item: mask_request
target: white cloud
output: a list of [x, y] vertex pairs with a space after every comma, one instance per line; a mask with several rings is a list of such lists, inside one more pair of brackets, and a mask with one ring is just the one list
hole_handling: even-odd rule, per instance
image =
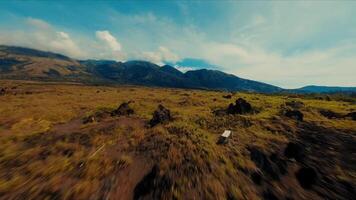
[[179, 59], [179, 57], [174, 53], [167, 48], [162, 46], [160, 46], [157, 51], [147, 51], [142, 53], [142, 58], [160, 65], [164, 64], [164, 62], [177, 62]]
[[120, 51], [121, 49], [121, 45], [117, 40], [109, 31], [105, 30], [101, 31], [96, 31], [96, 37], [100, 40], [104, 42], [112, 51]]
[[24, 46], [47, 51], [51, 51], [65, 54], [72, 57], [80, 57], [85, 56], [78, 46], [72, 39], [68, 33], [61, 31], [57, 31], [55, 27], [44, 21], [40, 19], [30, 18], [26, 18], [24, 26], [29, 26], [22, 30], [12, 31], [0, 31], [0, 43], [4, 44]]
[[224, 70], [242, 77], [266, 82], [289, 88], [298, 87], [311, 84], [324, 85], [355, 86], [354, 76], [356, 75], [356, 57], [354, 57], [352, 52], [356, 52], [356, 47], [355, 42], [350, 42], [328, 49], [304, 51], [301, 53], [286, 56], [282, 54], [270, 52], [262, 48], [247, 46], [249, 47], [232, 44], [220, 43], [208, 43], [203, 54], [206, 59], [224, 66]]
[[194, 70], [194, 68], [193, 67], [189, 67], [181, 66], [175, 65], [177, 66], [174, 66], [176, 69], [184, 73], [188, 71]]

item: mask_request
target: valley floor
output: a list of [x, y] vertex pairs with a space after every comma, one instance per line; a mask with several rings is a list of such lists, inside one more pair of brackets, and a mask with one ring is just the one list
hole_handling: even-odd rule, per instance
[[[1, 80], [0, 89], [4, 89], [0, 94], [0, 199], [178, 199], [353, 199], [356, 195], [356, 123], [350, 114], [356, 111], [356, 102], [336, 101], [329, 97], [325, 99], [314, 99], [297, 96], [270, 95], [175, 89], [137, 87], [133, 86], [111, 87], [72, 84]], [[222, 112], [239, 97], [251, 104], [253, 111], [242, 114], [229, 114]], [[172, 119], [154, 126], [149, 123], [159, 104], [170, 110]], [[232, 130], [233, 134], [226, 144], [218, 144], [219, 136], [227, 129]], [[119, 112], [115, 110], [124, 102], [128, 102], [133, 114]], [[286, 110], [301, 111], [303, 120], [285, 114]]]

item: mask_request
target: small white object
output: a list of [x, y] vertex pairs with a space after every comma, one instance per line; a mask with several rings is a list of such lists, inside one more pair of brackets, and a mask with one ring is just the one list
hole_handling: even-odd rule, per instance
[[225, 130], [221, 136], [225, 138], [229, 138], [231, 135], [231, 130]]

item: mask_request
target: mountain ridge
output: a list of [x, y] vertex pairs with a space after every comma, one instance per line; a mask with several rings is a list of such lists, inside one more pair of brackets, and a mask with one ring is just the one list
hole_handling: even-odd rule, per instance
[[[71, 81], [87, 83], [110, 84], [127, 84], [149, 86], [202, 89], [221, 90], [230, 91], [245, 91], [265, 93], [292, 92], [301, 93], [334, 91], [335, 88], [328, 89], [326, 86], [316, 86], [314, 87], [308, 86], [301, 88], [288, 90], [262, 82], [241, 78], [235, 75], [226, 73], [218, 70], [204, 69], [191, 70], [183, 73], [174, 67], [169, 65], [160, 66], [151, 62], [140, 60], [132, 60], [124, 62], [109, 60], [95, 60], [91, 59], [85, 60], [77, 60], [61, 54], [22, 47], [0, 45], [0, 78], [5, 79], [31, 79], [61, 81]], [[341, 87], [337, 87], [340, 91], [344, 92], [349, 90]], [[350, 87], [352, 92], [356, 92], [355, 88]]]

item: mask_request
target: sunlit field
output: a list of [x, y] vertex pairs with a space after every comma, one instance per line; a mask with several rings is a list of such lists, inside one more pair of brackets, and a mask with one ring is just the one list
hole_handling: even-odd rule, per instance
[[[355, 194], [354, 185], [356, 178], [355, 159], [356, 124], [350, 113], [355, 112], [356, 108], [355, 99], [344, 100], [331, 96], [316, 98], [308, 96], [268, 95], [249, 93], [234, 93], [211, 91], [156, 88], [133, 86], [92, 86], [68, 83], [45, 83], [26, 81], [11, 81], [1, 80], [0, 85], [7, 90], [0, 97], [0, 193], [1, 199], [84, 199], [260, 199], [276, 196], [295, 199], [348, 199]], [[216, 110], [225, 110], [230, 103], [234, 103], [239, 97], [245, 100], [252, 105], [252, 112], [240, 114], [216, 114]], [[170, 111], [171, 119], [153, 126], [149, 124], [154, 112], [160, 104]], [[113, 111], [127, 101], [134, 114], [112, 115]], [[232, 130], [233, 134], [226, 144], [218, 144], [219, 137], [225, 129]], [[303, 115], [303, 120], [285, 116], [285, 110], [299, 110]], [[334, 113], [334, 117], [325, 115], [325, 110]]]

